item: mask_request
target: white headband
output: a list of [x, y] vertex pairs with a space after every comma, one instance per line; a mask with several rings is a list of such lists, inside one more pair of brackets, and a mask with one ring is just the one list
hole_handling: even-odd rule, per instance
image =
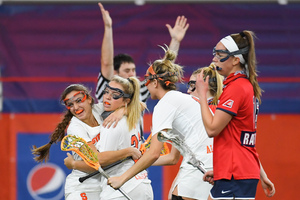
[[[231, 36], [227, 36], [224, 38], [220, 40], [222, 41], [220, 41], [226, 48], [229, 52], [231, 52], [238, 51], [239, 49], [237, 45]], [[234, 55], [234, 57], [238, 57], [239, 58], [241, 63], [244, 64], [245, 64], [245, 61], [242, 55], [243, 54], [236, 54], [238, 55]]]

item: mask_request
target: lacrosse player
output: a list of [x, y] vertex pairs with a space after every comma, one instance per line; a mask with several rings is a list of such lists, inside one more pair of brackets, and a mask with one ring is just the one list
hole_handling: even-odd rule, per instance
[[[190, 95], [176, 91], [176, 82], [181, 81], [182, 73], [182, 67], [174, 63], [175, 56], [174, 52], [167, 50], [163, 59], [155, 61], [148, 69], [145, 78], [147, 80], [146, 85], [151, 95], [151, 98], [159, 100], [153, 111], [152, 126], [152, 141], [150, 148], [135, 165], [119, 177], [112, 177], [107, 181], [113, 188], [118, 188], [137, 173], [149, 167], [158, 159], [163, 143], [157, 140], [157, 136], [160, 131], [169, 130], [174, 134], [181, 137], [185, 143], [195, 155], [197, 159], [203, 163], [206, 170], [212, 170], [212, 151], [207, 150], [213, 143], [212, 139], [207, 136], [201, 117], [197, 111], [201, 111], [199, 103]], [[209, 191], [212, 186], [208, 183], [202, 180], [203, 174], [200, 170], [189, 164], [189, 156], [182, 153], [183, 159], [177, 176], [171, 189], [172, 199], [208, 199]], [[170, 154], [175, 154], [179, 155], [181, 152], [172, 147]], [[178, 162], [176, 161], [168, 161], [169, 163], [174, 162]]]
[[206, 100], [208, 88], [208, 79], [203, 80], [203, 72], [197, 75], [196, 89], [201, 105], [201, 113], [206, 130], [209, 137], [214, 137], [214, 143], [213, 170], [206, 173], [204, 177], [204, 181], [213, 177], [214, 185], [210, 193], [209, 199], [255, 199], [257, 185], [260, 178], [267, 196], [273, 196], [275, 192], [275, 188], [272, 182], [268, 178], [261, 165], [255, 148], [256, 138], [256, 127], [258, 111], [261, 100], [261, 91], [257, 81], [256, 60], [254, 44], [254, 33], [250, 31], [243, 31], [240, 33], [232, 34], [220, 40], [213, 50], [213, 60], [219, 73], [225, 77], [223, 92], [219, 99], [219, 103], [214, 116], [210, 113]]

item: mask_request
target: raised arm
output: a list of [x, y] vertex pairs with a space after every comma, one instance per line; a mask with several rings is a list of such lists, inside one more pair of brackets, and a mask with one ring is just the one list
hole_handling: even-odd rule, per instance
[[178, 53], [181, 41], [182, 41], [189, 26], [189, 25], [187, 22], [187, 18], [186, 18], [183, 16], [178, 16], [176, 20], [175, 24], [173, 28], [168, 24], [166, 24], [166, 26], [168, 29], [171, 37], [171, 41], [169, 47], [169, 49], [174, 51], [178, 56]]
[[106, 79], [110, 80], [114, 74], [113, 58], [114, 54], [113, 45], [113, 37], [112, 24], [112, 20], [108, 11], [104, 9], [103, 5], [99, 2], [98, 5], [102, 14], [103, 21], [104, 25], [104, 33], [101, 50], [101, 69], [100, 69], [102, 74]]

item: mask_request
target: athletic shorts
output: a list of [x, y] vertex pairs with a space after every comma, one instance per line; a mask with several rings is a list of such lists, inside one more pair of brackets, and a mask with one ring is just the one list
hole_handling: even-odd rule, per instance
[[81, 192], [77, 191], [79, 192], [68, 193], [70, 194], [65, 194], [65, 200], [92, 200], [99, 199], [100, 193], [101, 192]]
[[210, 195], [212, 199], [231, 199], [235, 198], [236, 199], [255, 199], [256, 192], [257, 186], [259, 179], [252, 179], [234, 180], [233, 178], [230, 180], [223, 179], [215, 181], [214, 180], [214, 185], [212, 189], [211, 190]]

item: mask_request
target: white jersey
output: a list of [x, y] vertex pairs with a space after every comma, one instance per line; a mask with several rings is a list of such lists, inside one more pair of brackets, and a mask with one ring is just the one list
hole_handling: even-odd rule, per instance
[[[68, 194], [80, 191], [85, 192], [99, 192], [101, 191], [100, 184], [100, 175], [97, 175], [90, 178], [86, 180], [82, 183], [79, 182], [79, 178], [87, 175], [87, 173], [77, 170], [72, 170], [72, 172], [67, 176], [65, 186], [65, 194], [68, 195]], [[96, 144], [98, 140], [99, 142], [100, 136], [100, 125], [96, 127], [91, 127], [77, 118], [73, 116], [73, 117], [70, 122], [67, 132], [68, 135], [75, 135], [82, 138], [87, 141], [87, 142], [92, 141], [93, 144]], [[92, 112], [94, 116], [98, 123], [98, 124], [102, 124], [102, 120], [101, 120], [100, 116], [103, 111], [103, 105], [101, 104], [95, 104], [93, 107]], [[75, 160], [82, 160], [78, 155], [72, 152]]]
[[[195, 154], [196, 158], [203, 162], [206, 169], [212, 169], [212, 157], [213, 139], [208, 137], [201, 116], [201, 109], [199, 103], [193, 99], [191, 95], [184, 94], [178, 91], [168, 91], [159, 101], [154, 108], [152, 122], [153, 129], [152, 131], [153, 135], [157, 134], [160, 131], [166, 129], [172, 129], [172, 133], [177, 134], [181, 137], [190, 148], [193, 153]], [[183, 156], [183, 160], [181, 164], [179, 172], [171, 190], [172, 191], [177, 184], [178, 188], [178, 195], [181, 196], [198, 199], [202, 199], [203, 192], [207, 190], [206, 200], [209, 193], [209, 189], [202, 189], [198, 187], [190, 187], [191, 185], [200, 184], [202, 181], [203, 174], [197, 169], [188, 163], [188, 157]], [[203, 184], [209, 185], [207, 182]]]
[[[124, 149], [129, 147], [133, 147], [140, 148], [139, 140], [140, 140], [139, 128], [137, 127], [129, 131], [128, 128], [127, 121], [126, 123], [127, 118], [125, 115], [118, 123], [117, 127], [113, 128], [113, 127], [108, 128], [101, 127], [101, 136], [100, 140], [95, 147], [101, 152], [108, 151], [114, 151]], [[122, 189], [128, 194], [136, 188], [139, 184], [146, 183], [150, 185], [151, 181], [147, 177], [148, 175], [146, 169], [129, 180], [123, 185], [122, 184]], [[101, 183], [102, 191], [100, 195], [100, 199], [110, 199], [124, 196], [117, 190], [115, 190], [108, 185], [107, 184], [107, 180], [103, 177], [101, 177]], [[127, 159], [121, 163], [105, 171], [110, 175], [108, 176], [120, 176], [131, 167], [134, 165], [134, 161], [131, 159]], [[142, 195], [143, 195], [143, 191], [137, 191]]]

